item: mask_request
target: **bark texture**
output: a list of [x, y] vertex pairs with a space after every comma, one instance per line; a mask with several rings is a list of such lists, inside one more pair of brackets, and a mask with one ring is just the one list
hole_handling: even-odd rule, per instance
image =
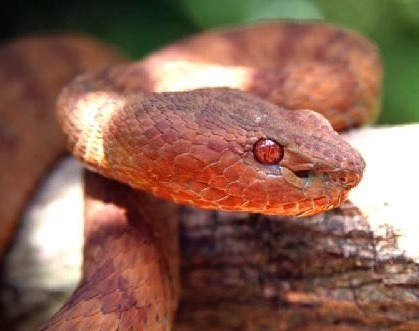
[[301, 219], [270, 218], [259, 216], [242, 217], [222, 214], [205, 214], [198, 211], [185, 213], [181, 225], [183, 292], [176, 330], [384, 330], [419, 330], [419, 294], [417, 264], [412, 260], [398, 253], [396, 236], [390, 227], [384, 236], [375, 236], [367, 221], [352, 204], [347, 203], [340, 209], [313, 217]]

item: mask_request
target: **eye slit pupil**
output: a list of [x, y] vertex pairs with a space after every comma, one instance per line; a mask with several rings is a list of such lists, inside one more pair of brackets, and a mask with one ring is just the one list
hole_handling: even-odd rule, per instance
[[273, 165], [279, 163], [282, 159], [284, 155], [284, 150], [283, 146], [274, 140], [267, 138], [261, 138], [254, 144], [253, 149], [253, 153], [254, 157], [258, 162], [262, 164]]

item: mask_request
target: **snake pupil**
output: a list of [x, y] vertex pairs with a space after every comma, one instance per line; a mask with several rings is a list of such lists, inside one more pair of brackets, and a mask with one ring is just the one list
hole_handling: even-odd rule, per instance
[[257, 141], [254, 145], [253, 150], [254, 158], [260, 163], [270, 165], [276, 164], [280, 162], [284, 155], [284, 149], [282, 145], [272, 139], [262, 138]]

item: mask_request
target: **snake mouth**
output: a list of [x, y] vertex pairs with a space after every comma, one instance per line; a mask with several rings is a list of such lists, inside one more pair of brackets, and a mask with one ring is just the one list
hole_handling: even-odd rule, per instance
[[[281, 172], [286, 182], [301, 192], [302, 196], [308, 199], [316, 199], [320, 197], [325, 198], [329, 201], [324, 204], [323, 208], [328, 209], [327, 206], [337, 206], [343, 199], [341, 196], [345, 194], [359, 183], [361, 179], [361, 175], [354, 171], [346, 170], [319, 172], [317, 168], [304, 169], [293, 171], [287, 168], [283, 167]], [[340, 202], [334, 203], [330, 202], [336, 199]], [[319, 201], [315, 204], [319, 207]]]

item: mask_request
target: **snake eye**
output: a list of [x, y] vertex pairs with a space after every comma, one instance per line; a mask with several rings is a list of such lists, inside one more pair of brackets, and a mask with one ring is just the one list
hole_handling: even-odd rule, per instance
[[266, 138], [262, 138], [255, 143], [253, 147], [253, 153], [254, 157], [258, 162], [262, 164], [273, 165], [279, 163], [282, 159], [284, 155], [284, 149], [282, 145], [275, 141], [271, 139]]

